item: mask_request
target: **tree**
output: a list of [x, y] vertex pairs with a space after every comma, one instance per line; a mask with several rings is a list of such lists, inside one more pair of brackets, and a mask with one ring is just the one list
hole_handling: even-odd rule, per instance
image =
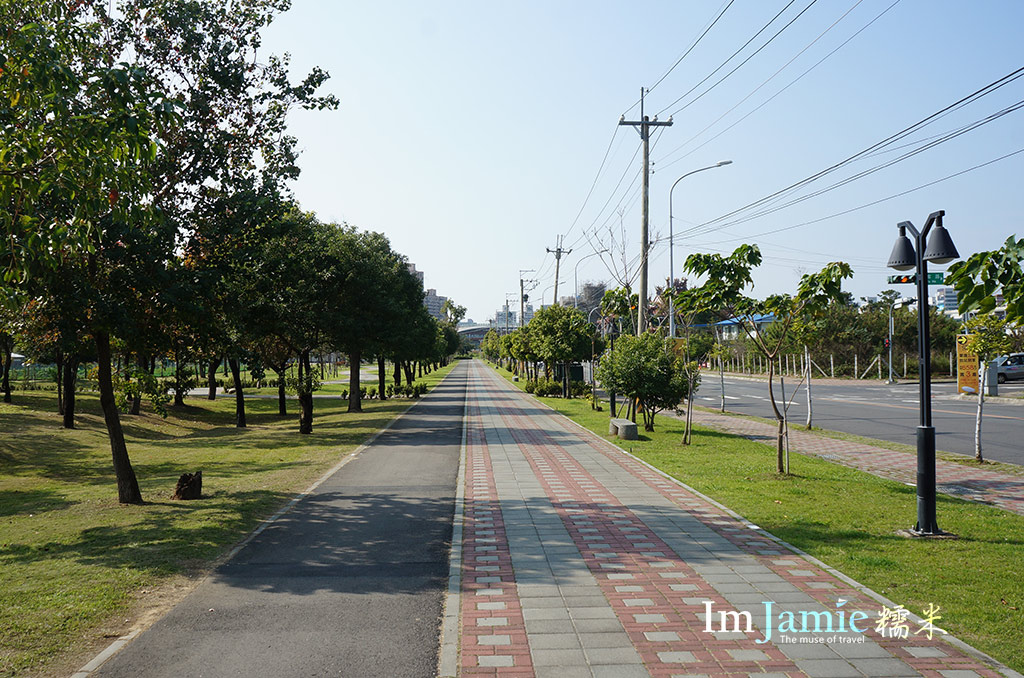
[[1012, 234], [998, 250], [978, 252], [964, 261], [954, 263], [949, 269], [946, 279], [947, 284], [955, 287], [958, 293], [958, 306], [961, 314], [976, 310], [986, 314], [997, 306], [996, 294], [1001, 291], [1006, 308], [1006, 321], [1011, 324], [1019, 324], [1024, 318], [1024, 238], [1018, 239]]
[[604, 352], [596, 374], [605, 387], [635, 399], [642, 414], [645, 431], [654, 431], [655, 414], [663, 409], [674, 408], [685, 398], [689, 398], [693, 384], [692, 379], [688, 377], [683, 360], [673, 355], [670, 343], [651, 332], [640, 336], [627, 335], [618, 338], [614, 347]]
[[569, 397], [568, 375], [570, 362], [586, 360], [591, 355], [592, 343], [596, 330], [593, 324], [588, 321], [581, 311], [571, 307], [549, 306], [538, 311], [530, 323], [529, 333], [532, 350], [547, 364], [561, 363], [562, 367], [563, 397]]
[[979, 462], [983, 461], [981, 436], [984, 395], [988, 373], [989, 361], [1009, 350], [1010, 338], [1006, 333], [1006, 321], [990, 312], [973, 316], [964, 322], [964, 330], [968, 336], [966, 344], [968, 350], [977, 356], [979, 363], [979, 374], [980, 382], [978, 392], [975, 438], [975, 459]]
[[[768, 365], [768, 382], [770, 403], [777, 422], [777, 472], [786, 473], [784, 454], [785, 417], [775, 397], [773, 378], [774, 372], [774, 360], [789, 338], [789, 331], [798, 319], [817, 315], [842, 296], [841, 284], [843, 279], [852, 277], [852, 270], [848, 264], [841, 262], [830, 263], [817, 273], [802, 275], [796, 296], [777, 294], [760, 301], [747, 296], [742, 291], [752, 284], [752, 270], [763, 261], [758, 246], [745, 244], [740, 246], [729, 256], [695, 253], [686, 258], [685, 270], [698, 276], [706, 276], [705, 282], [694, 290], [694, 302], [700, 309], [714, 312], [724, 318], [730, 317], [735, 319], [756, 348], [765, 358]], [[756, 318], [765, 316], [773, 317], [770, 333], [762, 329]]]

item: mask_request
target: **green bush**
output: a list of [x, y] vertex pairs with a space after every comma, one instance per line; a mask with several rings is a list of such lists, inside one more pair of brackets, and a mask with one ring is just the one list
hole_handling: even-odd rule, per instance
[[569, 385], [569, 392], [571, 397], [580, 397], [585, 396], [591, 393], [590, 385], [585, 382], [579, 381], [571, 381]]

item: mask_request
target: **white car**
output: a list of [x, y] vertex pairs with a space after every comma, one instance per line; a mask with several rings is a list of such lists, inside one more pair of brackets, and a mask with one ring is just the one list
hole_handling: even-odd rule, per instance
[[998, 383], [1004, 383], [1008, 380], [1024, 379], [1024, 353], [1015, 353], [1003, 356], [997, 359], [997, 379]]

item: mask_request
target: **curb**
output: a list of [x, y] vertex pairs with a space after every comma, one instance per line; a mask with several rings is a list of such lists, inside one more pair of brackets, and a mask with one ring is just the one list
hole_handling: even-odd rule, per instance
[[[896, 607], [897, 604], [871, 589], [807, 553], [757, 526], [736, 512], [649, 463], [639, 458], [612, 442], [605, 439], [579, 423], [529, 394], [526, 394], [537, 403], [573, 424], [591, 438], [610, 447], [655, 472], [664, 478], [727, 513], [748, 528], [759, 532], [768, 538], [835, 576], [867, 596], [888, 607]], [[998, 671], [1007, 678], [1024, 678], [1022, 674], [1010, 668], [983, 652], [971, 646], [950, 634], [940, 636], [943, 641], [972, 656]], [[922, 618], [910, 612], [908, 617], [916, 623], [924, 623]]]
[[452, 533], [448, 587], [445, 599], [441, 624], [440, 643], [438, 662], [438, 678], [455, 678], [458, 672], [461, 605], [461, 569], [463, 542], [463, 525], [465, 502], [468, 418], [469, 385], [467, 380], [464, 404], [463, 426]]
[[[193, 590], [207, 580], [214, 569], [230, 561], [246, 546], [269, 526], [291, 510], [297, 504], [312, 493], [330, 477], [364, 451], [394, 424], [398, 420], [424, 400], [418, 398], [405, 409], [398, 413], [383, 427], [370, 436], [366, 441], [344, 457], [304, 490], [296, 495], [281, 508], [261, 523], [223, 557], [214, 561], [211, 566], [211, 572], [203, 576], [194, 586]], [[71, 678], [88, 678], [98, 669], [136, 637], [158, 620], [144, 627], [136, 628], [115, 640], [86, 664], [72, 675]], [[448, 378], [449, 372], [438, 385]]]

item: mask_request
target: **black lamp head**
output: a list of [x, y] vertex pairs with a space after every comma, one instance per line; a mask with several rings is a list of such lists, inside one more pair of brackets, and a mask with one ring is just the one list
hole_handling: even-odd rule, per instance
[[899, 228], [899, 235], [894, 245], [888, 261], [887, 266], [896, 270], [907, 271], [916, 268], [917, 262], [916, 254], [913, 245], [907, 236], [905, 227], [901, 225]]

